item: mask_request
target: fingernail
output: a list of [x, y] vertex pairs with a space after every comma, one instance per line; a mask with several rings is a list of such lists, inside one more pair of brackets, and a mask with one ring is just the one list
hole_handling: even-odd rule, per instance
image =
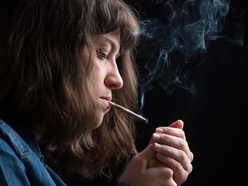
[[162, 146], [160, 144], [156, 143], [155, 144], [155, 149], [157, 150], [161, 149]]
[[156, 132], [161, 133], [165, 132], [164, 131], [162, 128], [158, 128], [157, 127]]
[[161, 136], [155, 133], [153, 135], [154, 140], [158, 140], [160, 137]]

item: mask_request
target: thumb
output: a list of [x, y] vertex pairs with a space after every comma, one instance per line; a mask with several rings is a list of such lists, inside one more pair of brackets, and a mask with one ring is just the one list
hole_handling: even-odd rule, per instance
[[184, 125], [184, 122], [181, 120], [177, 120], [177, 121], [173, 123], [168, 127], [178, 128], [179, 129], [183, 129]]
[[155, 150], [154, 152], [155, 146], [158, 144], [154, 143], [149, 145], [144, 149], [144, 150], [137, 155], [135, 156], [139, 156], [136, 158], [138, 158], [142, 161], [145, 168], [147, 168], [147, 166], [150, 160], [152, 160], [155, 156]]

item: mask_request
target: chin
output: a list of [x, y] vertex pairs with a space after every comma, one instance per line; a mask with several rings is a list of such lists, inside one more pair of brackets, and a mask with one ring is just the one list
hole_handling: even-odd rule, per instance
[[101, 126], [101, 125], [103, 121], [103, 117], [97, 117], [94, 125], [94, 129], [95, 129]]

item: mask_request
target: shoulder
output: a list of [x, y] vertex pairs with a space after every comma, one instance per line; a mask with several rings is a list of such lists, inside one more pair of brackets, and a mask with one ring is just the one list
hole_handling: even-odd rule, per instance
[[18, 151], [16, 151], [15, 146], [12, 145], [8, 138], [7, 138], [0, 133], [0, 158], [3, 158], [5, 153], [7, 155], [13, 154], [11, 155], [14, 156], [12, 155], [18, 156], [18, 152], [17, 154]]
[[[18, 138], [17, 140], [18, 135], [16, 133], [8, 124], [1, 120], [0, 121], [0, 151], [6, 151], [17, 152], [17, 149], [19, 145], [17, 144], [18, 142]], [[2, 158], [2, 153], [1, 156]]]
[[[1, 120], [0, 121], [0, 181], [1, 185], [34, 185], [38, 186], [49, 185], [65, 185], [64, 183], [48, 166], [43, 163], [43, 157], [38, 147], [35, 149], [36, 142], [32, 141], [34, 139], [30, 137], [27, 132], [24, 136], [24, 140], [13, 128], [11, 128], [8, 124]], [[25, 128], [20, 128], [17, 130], [20, 134], [20, 130], [22, 130], [21, 133], [25, 132]], [[35, 153], [32, 149], [39, 151]]]
[[[0, 151], [3, 153], [11, 153], [13, 157], [14, 155], [21, 160], [24, 164], [30, 160], [31, 161], [44, 159], [41, 153], [37, 143], [32, 138], [28, 138], [26, 137], [30, 135], [26, 132], [25, 140], [9, 125], [3, 121], [1, 119], [0, 121], [0, 141], [1, 139], [0, 147]], [[20, 129], [23, 133], [25, 131], [25, 127], [21, 127], [17, 130], [20, 131]], [[2, 154], [0, 154], [0, 155], [2, 159]]]
[[17, 170], [24, 172], [26, 172], [26, 168], [25, 163], [28, 160], [27, 155], [30, 154], [34, 154], [25, 141], [17, 134], [15, 130], [11, 128], [8, 124], [1, 120], [0, 121], [0, 168], [7, 167], [9, 168], [6, 170], [10, 170], [11, 168], [16, 169], [13, 167], [17, 167], [16, 171]]
[[5, 138], [7, 137], [1, 134], [3, 133], [0, 133], [0, 159], [1, 163], [0, 166], [4, 164], [2, 163], [9, 163], [4, 161], [5, 159], [9, 161], [11, 159], [12, 161], [14, 157], [14, 159], [19, 159], [20, 155], [18, 151], [17, 151], [15, 146], [10, 142], [8, 138]]
[[25, 143], [17, 133], [6, 123], [4, 121], [0, 120], [0, 158], [1, 160], [7, 158], [9, 159], [12, 158], [20, 159], [23, 149], [23, 148], [27, 147], [24, 145], [26, 145]]
[[[20, 156], [19, 151], [15, 148], [17, 148], [11, 140], [11, 134], [9, 133], [11, 130], [6, 123], [4, 123], [1, 119], [0, 121], [0, 168], [1, 172], [0, 177], [0, 181], [3, 185], [11, 183], [15, 184], [24, 183], [28, 183], [28, 179], [27, 178], [24, 174], [25, 174], [26, 170], [25, 166], [20, 158]], [[14, 178], [13, 175], [17, 175]]]
[[[2, 150], [8, 149], [11, 149], [17, 156], [21, 156], [21, 154], [23, 151], [23, 149], [28, 148], [28, 146], [24, 140], [19, 136], [13, 128], [12, 128], [6, 123], [0, 119], [0, 138], [1, 142], [0, 147]], [[4, 146], [4, 149], [3, 148]]]

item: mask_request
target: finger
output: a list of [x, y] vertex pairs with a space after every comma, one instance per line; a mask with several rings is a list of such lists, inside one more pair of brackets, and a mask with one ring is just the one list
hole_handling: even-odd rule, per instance
[[149, 161], [153, 159], [155, 157], [155, 153], [154, 149], [158, 147], [156, 147], [157, 144], [155, 143], [150, 145], [149, 145], [141, 152], [132, 158], [135, 160], [133, 161], [138, 163], [140, 167], [145, 168], [145, 169], [148, 168]]
[[178, 128], [179, 129], [183, 129], [184, 125], [184, 122], [181, 120], [177, 120], [177, 121], [173, 123], [168, 127]]
[[188, 176], [192, 171], [192, 167], [191, 165], [191, 169], [187, 171], [185, 170], [184, 169], [180, 163], [173, 159], [167, 156], [163, 156], [162, 154], [158, 153], [157, 152], [156, 157], [157, 159], [173, 170], [173, 177], [175, 181], [178, 185], [180, 185], [185, 182]]
[[163, 178], [164, 181], [166, 181], [166, 184], [164, 184], [160, 183], [163, 185], [167, 185], [174, 186], [174, 185], [176, 186], [177, 184], [173, 178], [174, 177], [174, 173], [172, 169], [166, 165], [162, 164], [160, 164], [154, 167], [152, 167], [147, 170], [151, 176], [153, 175]]
[[150, 160], [155, 158], [155, 152], [154, 150], [158, 144], [156, 143], [155, 143], [148, 146], [141, 152], [135, 156], [134, 157], [131, 161], [130, 163], [133, 163], [132, 167], [133, 166], [137, 168], [138, 166], [138, 171], [142, 172], [145, 170], [149, 172], [148, 176], [154, 178], [158, 177], [163, 178], [161, 184], [164, 185], [168, 185], [175, 186], [177, 185], [175, 181], [173, 179], [173, 170], [167, 166], [162, 164], [159, 165], [151, 168], [148, 167], [148, 164]]
[[191, 163], [191, 161], [185, 152], [181, 150], [165, 145], [159, 145], [159, 144], [155, 146], [155, 151], [163, 155], [164, 156], [170, 157], [171, 158], [175, 160], [181, 164], [182, 166], [186, 171], [190, 171], [192, 166]]
[[182, 150], [186, 153], [190, 160], [192, 161], [193, 157], [192, 153], [189, 148], [187, 141], [182, 139], [182, 138], [177, 137], [165, 134], [158, 133], [154, 133], [152, 137], [153, 141], [160, 144], [165, 145], [167, 145], [173, 147], [177, 149]]
[[156, 130], [157, 133], [160, 133], [169, 135], [177, 137], [179, 137], [185, 140], [186, 139], [184, 131], [178, 128], [168, 127], [158, 127]]
[[154, 143], [153, 136], [152, 136], [150, 140], [148, 145], [150, 145]]

